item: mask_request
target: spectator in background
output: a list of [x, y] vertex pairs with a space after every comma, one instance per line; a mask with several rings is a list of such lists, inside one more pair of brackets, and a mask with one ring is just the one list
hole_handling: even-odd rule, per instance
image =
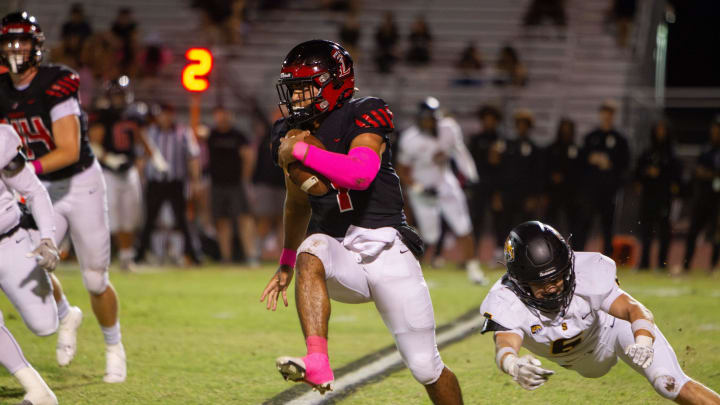
[[207, 141], [209, 156], [209, 170], [211, 186], [211, 204], [213, 216], [215, 220], [217, 235], [222, 261], [229, 264], [233, 258], [233, 222], [235, 221], [246, 260], [249, 265], [258, 265], [258, 256], [255, 239], [253, 219], [250, 215], [250, 209], [246, 193], [252, 173], [253, 161], [253, 151], [245, 135], [234, 127], [231, 114], [225, 107], [217, 106], [213, 113], [215, 124]]
[[145, 176], [147, 183], [145, 195], [146, 209], [145, 223], [141, 235], [140, 242], [135, 259], [138, 263], [144, 261], [146, 251], [149, 246], [151, 234], [155, 228], [160, 210], [165, 202], [170, 203], [174, 216], [174, 225], [183, 233], [185, 253], [192, 264], [200, 264], [200, 258], [193, 244], [186, 215], [187, 202], [186, 191], [186, 182], [190, 180], [190, 190], [193, 194], [199, 186], [200, 175], [199, 150], [194, 134], [190, 128], [176, 122], [174, 108], [171, 104], [164, 104], [153, 108], [156, 122], [148, 127], [147, 134], [149, 141], [158, 149], [153, 153], [160, 153], [167, 163], [167, 171], [158, 170], [154, 165], [145, 165]]
[[499, 133], [499, 125], [502, 120], [502, 116], [500, 110], [494, 106], [485, 105], [478, 112], [478, 117], [481, 121], [482, 131], [471, 136], [468, 147], [477, 168], [479, 180], [472, 188], [470, 209], [474, 232], [476, 241], [480, 241], [483, 229], [483, 223], [487, 210], [490, 209], [491, 215], [488, 216], [493, 219], [493, 233], [495, 240], [495, 249], [503, 245], [506, 233], [498, 219], [501, 214], [501, 199], [498, 189], [498, 185], [495, 181], [500, 164], [499, 155], [496, 150], [496, 145], [502, 138]]
[[628, 42], [637, 7], [637, 0], [614, 0], [612, 9], [611, 10], [611, 17], [616, 25], [616, 38], [618, 46], [624, 48], [628, 46]]
[[570, 233], [575, 234], [575, 228], [579, 221], [580, 206], [578, 202], [579, 197], [578, 192], [581, 168], [580, 148], [575, 141], [575, 122], [568, 118], [562, 118], [559, 123], [555, 141], [545, 149], [544, 158], [543, 183], [547, 192], [547, 201], [546, 222], [552, 225], [566, 235]]
[[357, 63], [359, 52], [357, 52], [357, 47], [359, 43], [361, 33], [360, 32], [360, 26], [356, 17], [353, 13], [348, 13], [339, 31], [339, 37], [341, 45], [352, 55], [355, 55], [355, 63]]
[[111, 26], [111, 32], [116, 39], [120, 44], [120, 53], [118, 59], [122, 73], [134, 75], [136, 67], [135, 62], [137, 51], [137, 24], [134, 18], [133, 12], [130, 7], [119, 7], [117, 15]]
[[247, 5], [245, 0], [234, 0], [231, 4], [231, 12], [225, 24], [226, 28], [227, 44], [240, 45], [243, 43], [244, 38], [247, 29], [246, 25], [247, 21]]
[[477, 85], [481, 84], [480, 73], [484, 65], [481, 55], [474, 43], [470, 42], [463, 50], [458, 61], [455, 66], [458, 71], [458, 77], [454, 82], [459, 85]]
[[396, 49], [399, 38], [398, 30], [394, 18], [393, 12], [387, 11], [384, 15], [382, 22], [378, 27], [375, 36], [375, 43], [376, 47], [375, 54], [375, 60], [379, 73], [391, 73], [392, 69], [398, 58]]
[[82, 43], [92, 34], [92, 29], [84, 13], [84, 9], [82, 3], [72, 3], [70, 10], [70, 15], [69, 20], [63, 23], [61, 30], [61, 38], [63, 39], [70, 37], [77, 37], [80, 43], [79, 46], [82, 47]]
[[527, 84], [527, 71], [523, 63], [520, 61], [518, 53], [512, 46], [504, 46], [500, 51], [496, 65], [496, 75], [494, 81], [495, 85], [505, 86], [503, 85], [524, 86]]
[[412, 24], [409, 39], [409, 46], [407, 56], [408, 63], [418, 66], [427, 65], [431, 59], [431, 51], [432, 37], [428, 23], [423, 15], [418, 15]]
[[581, 151], [583, 171], [580, 190], [583, 201], [582, 213], [577, 235], [570, 241], [574, 250], [585, 250], [585, 245], [595, 217], [599, 214], [603, 235], [603, 250], [605, 255], [612, 256], [612, 242], [614, 230], [615, 206], [617, 194], [623, 183], [625, 175], [630, 163], [630, 152], [628, 143], [624, 135], [614, 128], [614, 116], [617, 109], [617, 103], [611, 100], [607, 100], [599, 108], [600, 126], [585, 137], [583, 146]]
[[720, 240], [717, 239], [718, 225], [720, 214], [720, 117], [716, 117], [710, 128], [710, 142], [706, 149], [698, 158], [694, 171], [694, 186], [692, 199], [691, 220], [687, 237], [683, 265], [684, 272], [689, 272], [695, 249], [696, 240], [701, 231], [707, 228], [707, 234], [714, 245], [711, 260], [711, 269], [717, 265], [720, 254]]
[[158, 77], [166, 66], [172, 62], [172, 51], [163, 45], [162, 42], [157, 34], [149, 35], [143, 48], [138, 57], [138, 71], [139, 75], [145, 78], [151, 78]]
[[635, 175], [636, 185], [641, 194], [639, 222], [642, 242], [642, 254], [639, 269], [650, 269], [650, 252], [653, 239], [657, 236], [659, 240], [658, 268], [665, 269], [667, 265], [668, 252], [671, 236], [670, 212], [672, 200], [679, 192], [682, 173], [681, 163], [675, 155], [673, 143], [668, 133], [665, 121], [659, 121], [652, 129], [649, 147], [643, 151], [638, 159]]
[[534, 26], [541, 25], [544, 19], [550, 19], [555, 26], [562, 27], [566, 27], [566, 16], [564, 4], [564, 0], [533, 0], [527, 10], [522, 22], [526, 26]]
[[516, 224], [537, 218], [538, 193], [541, 188], [541, 151], [530, 138], [532, 129], [534, 125], [534, 115], [529, 109], [517, 109], [514, 114], [515, 139], [506, 140], [502, 146], [498, 145], [497, 150], [500, 157], [500, 163], [497, 180], [500, 184], [502, 214], [501, 221], [503, 230], [506, 235]]
[[[275, 231], [276, 242], [280, 242], [282, 238], [283, 203], [285, 199], [285, 186], [283, 170], [274, 163], [270, 152], [271, 148], [271, 133], [269, 128], [263, 132], [257, 147], [255, 165], [252, 178], [253, 188], [253, 199], [252, 210], [257, 222], [256, 233], [262, 248], [271, 244], [266, 243], [270, 234]], [[275, 248], [282, 246], [278, 243], [274, 243]]]

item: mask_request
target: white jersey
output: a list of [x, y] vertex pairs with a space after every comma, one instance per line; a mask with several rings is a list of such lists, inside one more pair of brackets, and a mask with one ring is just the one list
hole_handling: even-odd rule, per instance
[[576, 284], [574, 294], [564, 316], [557, 315], [553, 318], [524, 304], [511, 289], [502, 283], [502, 279], [495, 283], [481, 305], [481, 312], [500, 326], [523, 337], [523, 346], [534, 354], [547, 358], [563, 366], [570, 366], [575, 361], [592, 352], [598, 344], [603, 326], [612, 322], [614, 318], [608, 314], [610, 306], [623, 292], [618, 286], [616, 279], [616, 266], [613, 260], [599, 253], [589, 252], [575, 252], [575, 270]]
[[461, 129], [455, 120], [447, 116], [439, 120], [437, 124], [437, 136], [421, 131], [416, 125], [404, 130], [399, 139], [398, 163], [411, 167], [413, 180], [425, 187], [439, 188], [441, 184], [456, 181], [450, 167], [449, 160], [445, 159], [437, 161], [436, 156], [440, 153], [454, 159], [461, 173], [471, 181], [477, 181], [478, 177], [477, 171], [473, 160], [464, 143]]
[[5, 171], [8, 166], [16, 158], [21, 147], [21, 140], [11, 125], [0, 124], [0, 234], [4, 233], [18, 225], [21, 217], [21, 212], [12, 190], [25, 197], [36, 221], [42, 238], [52, 238], [54, 229], [53, 220], [53, 209], [47, 192], [38, 179], [29, 168], [25, 167], [19, 172], [11, 176]]

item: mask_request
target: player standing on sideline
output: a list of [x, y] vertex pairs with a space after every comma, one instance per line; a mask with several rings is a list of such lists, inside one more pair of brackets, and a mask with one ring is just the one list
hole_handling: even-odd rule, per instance
[[[58, 326], [57, 308], [52, 296], [51, 282], [46, 271], [53, 271], [60, 257], [52, 239], [54, 230], [52, 205], [45, 189], [26, 163], [25, 157], [20, 150], [22, 145], [19, 137], [10, 125], [0, 124], [0, 255], [3, 259], [0, 263], [0, 287], [18, 311], [29, 329], [38, 336], [47, 336], [55, 332]], [[25, 359], [19, 346], [5, 325], [0, 311], [0, 362], [18, 381], [26, 391], [24, 399], [34, 405], [58, 404], [55, 396], [40, 376]], [[26, 197], [33, 214], [40, 238], [39, 244], [33, 249], [35, 242], [26, 227], [22, 212], [13, 194], [13, 190]]]
[[[79, 77], [75, 72], [61, 65], [39, 65], [43, 54], [44, 34], [34, 18], [26, 12], [16, 12], [4, 16], [0, 28], [0, 63], [8, 69], [8, 73], [0, 75], [0, 123], [11, 123], [21, 137], [24, 149], [33, 169], [46, 186], [55, 210], [56, 242], [62, 239], [68, 230], [80, 262], [85, 287], [89, 291], [91, 304], [102, 330], [107, 345], [105, 382], [123, 382], [126, 377], [126, 363], [118, 319], [118, 303], [115, 291], [109, 281], [108, 272], [110, 249], [110, 239], [107, 212], [106, 188], [100, 167], [90, 149], [86, 133], [85, 117], [81, 110], [78, 95]], [[70, 307], [57, 279], [53, 277], [54, 290], [60, 321], [57, 351], [57, 359], [60, 366], [68, 365], [76, 353], [76, 331], [82, 319], [82, 314], [78, 307]]]
[[[134, 236], [141, 212], [141, 189], [140, 178], [136, 165], [136, 150], [138, 145], [142, 146], [147, 156], [151, 156], [149, 162], [161, 171], [167, 171], [167, 164], [159, 153], [154, 153], [141, 130], [142, 118], [147, 112], [147, 106], [141, 103], [132, 105], [133, 99], [128, 76], [122, 76], [104, 84], [104, 97], [100, 99], [92, 118], [88, 133], [92, 148], [102, 167], [107, 186], [110, 229], [118, 248], [118, 256], [122, 270], [131, 271], [134, 267], [133, 261], [135, 254], [133, 250]], [[144, 107], [145, 111], [136, 111]]]
[[458, 123], [451, 117], [443, 116], [438, 100], [433, 97], [427, 97], [419, 106], [416, 124], [405, 130], [399, 138], [398, 172], [408, 189], [408, 195], [414, 215], [422, 237], [432, 251], [430, 258], [441, 253], [437, 247], [441, 231], [441, 221], [444, 219], [457, 237], [462, 251], [462, 264], [466, 269], [468, 277], [473, 283], [488, 284], [475, 254], [475, 242], [466, 197], [450, 165], [450, 159], [454, 160], [459, 171], [470, 183], [477, 183], [478, 175], [473, 159], [464, 143], [462, 132]]
[[[434, 404], [462, 404], [462, 396], [456, 376], [443, 364], [436, 345], [434, 316], [428, 288], [414, 254], [422, 253], [422, 241], [405, 223], [399, 180], [391, 165], [387, 136], [393, 129], [392, 114], [383, 100], [374, 97], [355, 98], [353, 62], [349, 54], [335, 42], [313, 40], [296, 45], [284, 60], [277, 88], [285, 117], [273, 125], [273, 152], [282, 168], [297, 159], [333, 182], [334, 186], [324, 197], [309, 196], [286, 177], [287, 192], [284, 217], [285, 242], [279, 268], [263, 292], [261, 301], [268, 299], [267, 308], [275, 310], [280, 295], [287, 307], [287, 289], [292, 279], [297, 252], [296, 304], [308, 351], [303, 358], [282, 357], [277, 360], [278, 369], [286, 379], [306, 382], [322, 393], [332, 389], [334, 377], [329, 363], [327, 338], [330, 312], [330, 298], [347, 303], [373, 302], [393, 336], [401, 356], [417, 381], [424, 385]], [[311, 146], [302, 140], [310, 133], [323, 142], [327, 150]]]
[[494, 331], [497, 365], [524, 389], [533, 390], [543, 385], [554, 372], [541, 367], [541, 362], [530, 354], [518, 358], [521, 346], [585, 377], [595, 378], [603, 376], [616, 364], [618, 356], [633, 369], [644, 375], [660, 396], [684, 404], [720, 404], [720, 395], [683, 374], [672, 347], [655, 324], [651, 312], [619, 287], [616, 276], [616, 267], [613, 260], [599, 253], [589, 252], [574, 252], [554, 228], [537, 221], [529, 221], [516, 226], [510, 233], [505, 243], [505, 258], [507, 273], [493, 286], [481, 305], [481, 310], [487, 319], [481, 333]]

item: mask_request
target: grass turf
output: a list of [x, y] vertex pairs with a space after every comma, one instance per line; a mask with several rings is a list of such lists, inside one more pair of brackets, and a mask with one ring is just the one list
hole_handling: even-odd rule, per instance
[[[86, 318], [80, 331], [78, 354], [69, 368], [58, 368], [55, 363], [55, 337], [41, 338], [32, 335], [4, 296], [0, 297], [0, 306], [8, 327], [18, 339], [28, 359], [52, 387], [62, 404], [257, 404], [290, 387], [274, 369], [274, 358], [280, 355], [304, 355], [304, 344], [290, 291], [291, 306], [269, 313], [259, 301], [259, 295], [274, 269], [269, 267], [253, 270], [211, 266], [196, 270], [169, 270], [157, 267], [139, 274], [113, 273], [111, 277], [121, 299], [121, 323], [129, 370], [128, 380], [123, 384], [111, 385], [103, 383], [104, 357], [102, 335], [92, 312], [79, 273], [70, 266], [58, 272], [69, 300], [83, 309]], [[457, 374], [463, 389], [466, 403], [663, 403], [646, 381], [621, 362], [605, 378], [584, 379], [549, 362], [543, 363], [557, 372], [547, 385], [536, 391], [526, 392], [495, 368], [491, 336], [475, 335], [442, 351], [443, 359]], [[686, 373], [716, 390], [720, 389], [720, 353], [717, 349], [720, 338], [720, 314], [715, 310], [720, 294], [718, 279], [699, 274], [687, 279], [671, 279], [661, 276], [620, 271], [621, 285], [654, 312], [658, 324], [675, 349]], [[348, 305], [333, 302], [330, 330], [331, 365], [337, 368], [393, 342], [372, 304]], [[480, 304], [488, 288], [467, 284], [463, 271], [446, 270], [426, 270], [438, 324], [444, 323]], [[408, 370], [402, 370], [375, 384], [360, 389], [342, 402], [348, 404], [418, 404], [429, 403], [421, 386], [414, 381]], [[19, 385], [6, 372], [0, 372], [0, 403], [18, 403], [22, 395]], [[491, 272], [492, 279], [497, 279], [501, 272]]]

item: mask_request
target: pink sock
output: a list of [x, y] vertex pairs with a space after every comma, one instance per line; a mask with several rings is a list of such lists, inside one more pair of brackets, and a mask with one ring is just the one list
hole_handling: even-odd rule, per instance
[[328, 344], [326, 339], [320, 336], [309, 336], [306, 340], [307, 354], [317, 353], [321, 353], [327, 355], [328, 353]]
[[305, 380], [313, 384], [319, 385], [334, 380], [333, 372], [330, 367], [327, 346], [327, 340], [319, 336], [310, 336], [306, 339], [307, 351], [307, 355], [303, 358], [306, 368], [306, 373]]

